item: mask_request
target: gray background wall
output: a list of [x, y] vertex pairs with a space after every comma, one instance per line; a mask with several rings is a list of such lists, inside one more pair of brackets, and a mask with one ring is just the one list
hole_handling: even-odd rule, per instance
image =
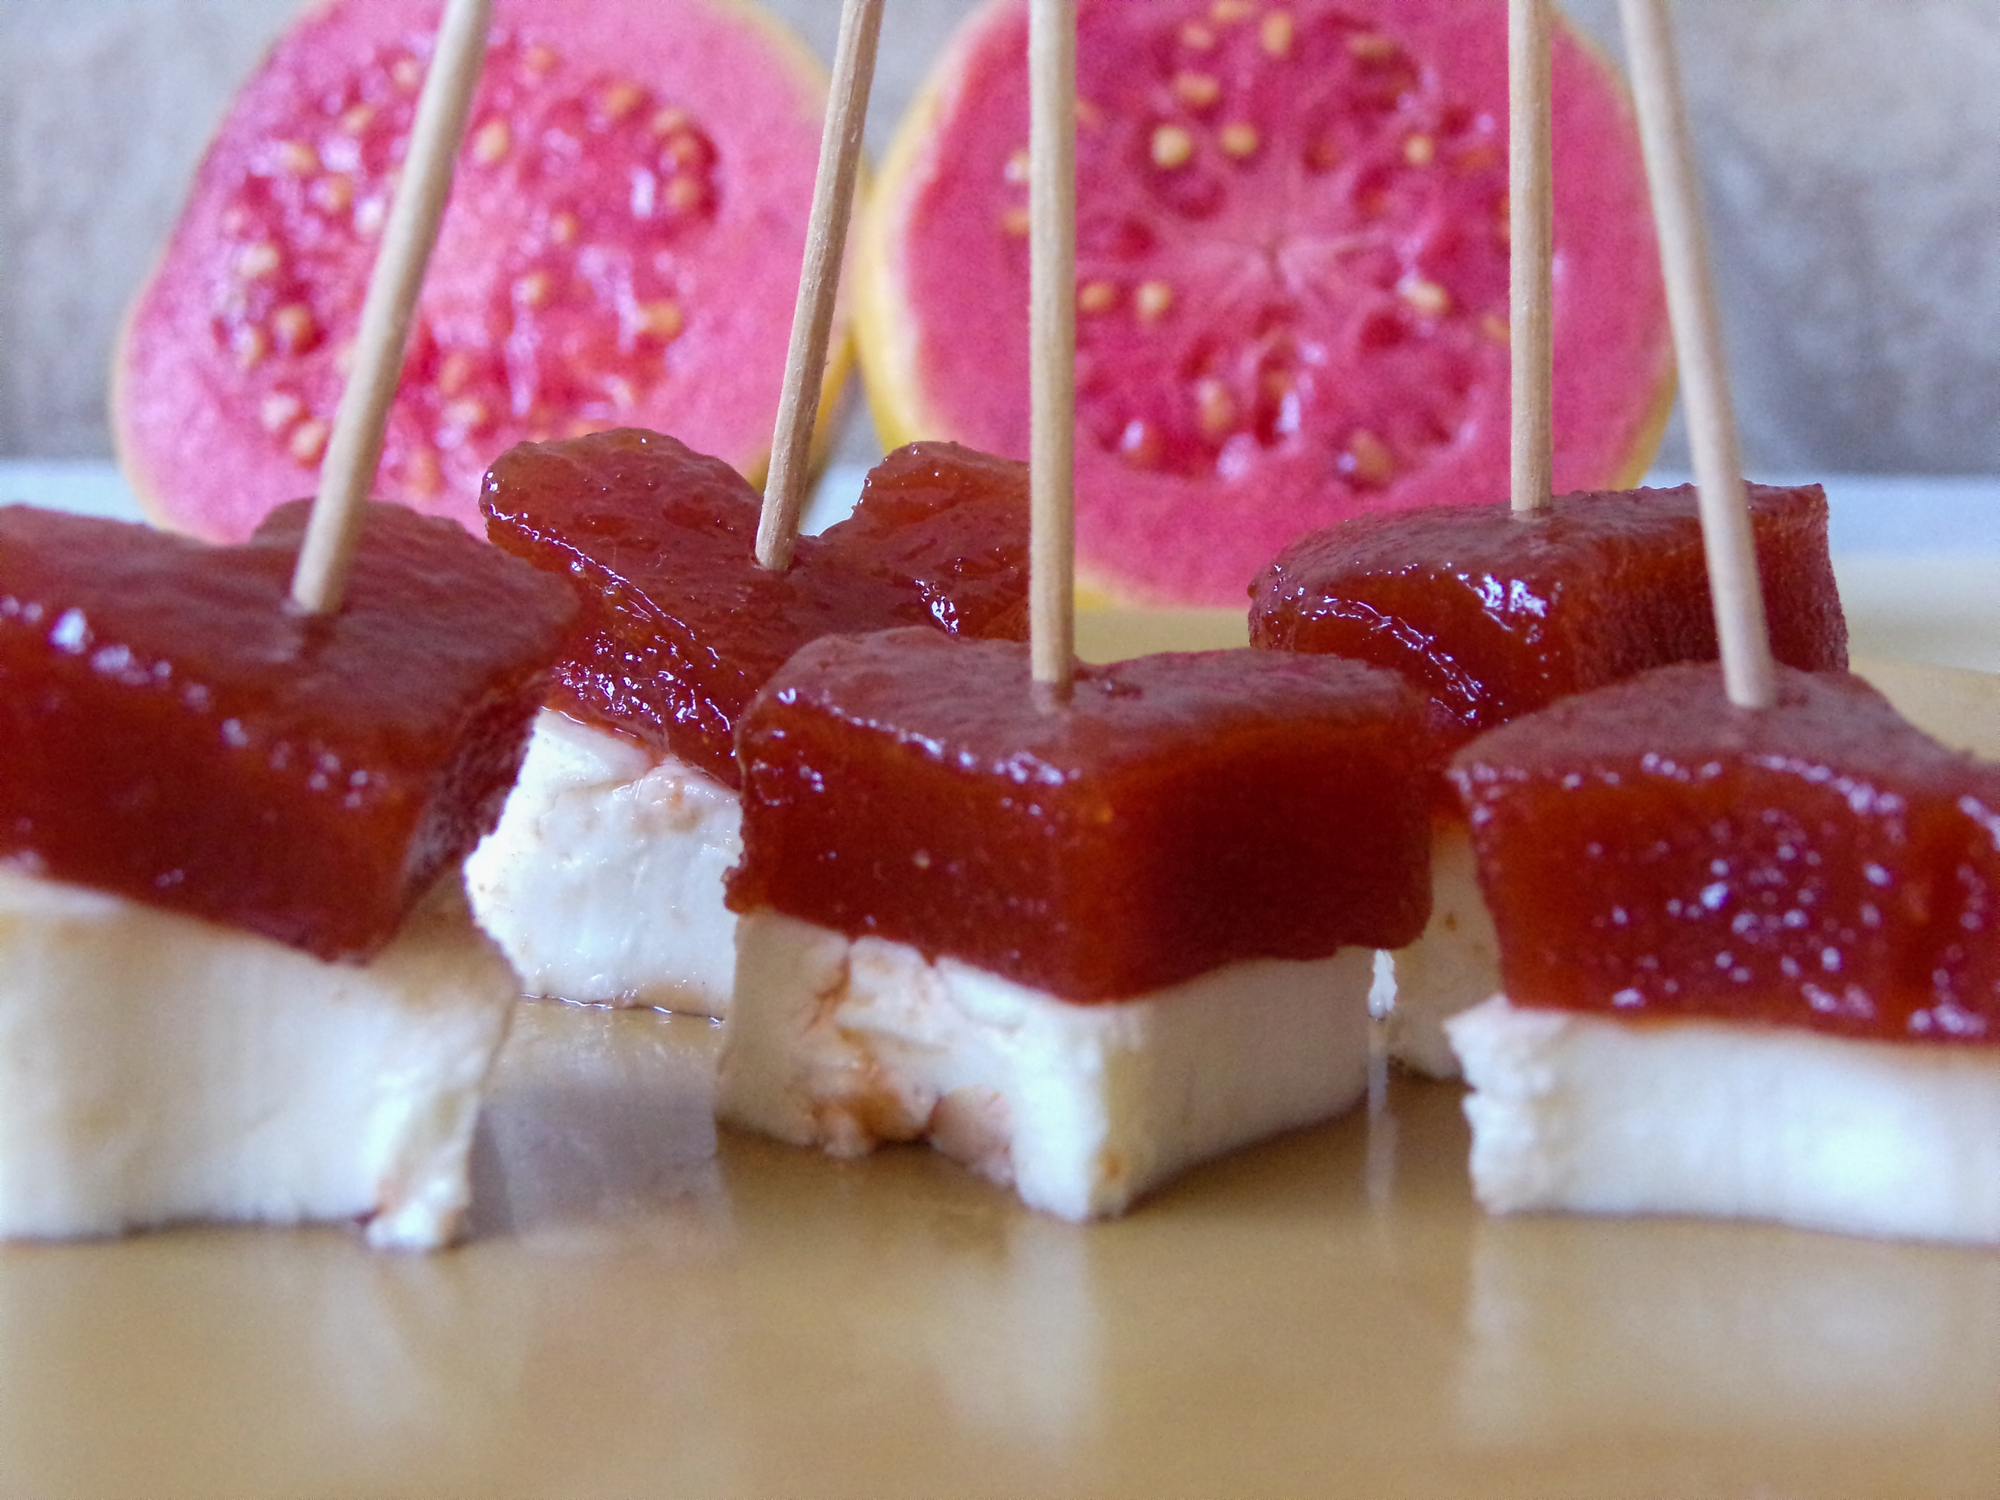
[[[1752, 470], [2000, 472], [2000, 0], [1680, 0], [1675, 11], [1700, 153], [1748, 462]], [[173, 218], [186, 180], [230, 93], [295, 9], [295, 0], [0, 0], [0, 456], [103, 454], [105, 374], [115, 324]], [[869, 141], [878, 151], [931, 59], [975, 0], [889, 0]], [[823, 53], [831, 55], [837, 0], [767, 0]], [[1616, 53], [1617, 0], [1571, 0], [1570, 14]], [[870, 439], [857, 421], [845, 441], [850, 456], [864, 455]], [[1663, 463], [1680, 460], [1679, 436], [1671, 433]]]

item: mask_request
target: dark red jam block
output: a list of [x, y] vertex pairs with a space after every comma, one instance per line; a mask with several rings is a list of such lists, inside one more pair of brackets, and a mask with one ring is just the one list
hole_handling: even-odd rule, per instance
[[1153, 656], [1080, 671], [1070, 705], [1038, 708], [1025, 646], [905, 630], [815, 642], [786, 663], [741, 723], [745, 854], [727, 883], [733, 910], [771, 909], [855, 936], [877, 934], [1082, 1003], [1134, 997], [1242, 959], [1321, 959], [1344, 945], [1399, 946], [1419, 934], [1429, 910], [1427, 790], [1409, 745], [1421, 722], [1421, 701], [1395, 676], [1342, 660], [1248, 651]]
[[[1714, 659], [1717, 653], [1695, 490], [1687, 487], [1559, 496], [1545, 514], [1524, 518], [1499, 505], [1430, 508], [1356, 518], [1298, 540], [1255, 582], [1251, 642], [1261, 647], [1347, 656], [1400, 671], [1432, 698], [1434, 721], [1446, 746], [1557, 700], [1670, 662]], [[1818, 486], [1785, 488], [1751, 485], [1748, 492], [1774, 654], [1780, 662], [1807, 670], [1843, 670], [1846, 665], [1846, 632], [1828, 552], [1826, 499]]]
[[1025, 519], [1029, 504], [1028, 465], [943, 441], [907, 445], [888, 455], [867, 475], [854, 514], [823, 532], [823, 540], [872, 568], [912, 582], [932, 619], [951, 634], [1022, 641], [1028, 638]]
[[1455, 756], [1450, 773], [1468, 812], [1482, 890], [1499, 934], [1504, 987], [1514, 1004], [1654, 1017], [1702, 1016], [1797, 1026], [1856, 1037], [2000, 1040], [2000, 769], [1946, 749], [1912, 727], [1858, 677], [1780, 670], [1778, 705], [1755, 713], [1728, 705], [1717, 666], [1673, 666], [1564, 702], [1475, 739]]
[[330, 619], [304, 618], [288, 606], [289, 582], [308, 506], [280, 506], [246, 545], [216, 548], [147, 528], [20, 507], [0, 507], [0, 857], [31, 871], [247, 929], [329, 959], [364, 959], [392, 937], [411, 905], [491, 827], [511, 786], [574, 603], [570, 589], [467, 535], [458, 525], [387, 505], [370, 505], [342, 610]]
[[941, 443], [899, 451], [872, 475], [854, 516], [816, 537], [800, 537], [788, 572], [761, 569], [753, 555], [761, 498], [732, 468], [664, 436], [627, 428], [563, 442], [520, 445], [502, 456], [488, 473], [482, 502], [491, 538], [503, 548], [581, 584], [583, 606], [559, 668], [551, 706], [693, 764], [734, 786], [733, 727], [761, 684], [799, 647], [822, 635], [930, 623], [948, 631], [1025, 637], [1028, 513], [1026, 467]]

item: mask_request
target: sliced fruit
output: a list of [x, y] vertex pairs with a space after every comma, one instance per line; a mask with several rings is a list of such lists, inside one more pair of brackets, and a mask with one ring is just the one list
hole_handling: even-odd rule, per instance
[[[825, 108], [825, 75], [803, 45], [744, 0], [498, 0], [488, 57], [388, 427], [376, 493], [480, 527], [477, 504], [483, 470], [512, 444], [636, 422], [662, 427], [758, 478], [769, 454]], [[161, 522], [210, 538], [241, 539], [275, 503], [312, 490], [438, 21], [436, 0], [337, 0], [310, 10], [285, 36], [236, 101], [199, 170], [180, 224], [130, 318], [114, 370], [114, 427], [127, 473]], [[824, 390], [830, 399], [847, 371], [843, 326]]]
[[[1505, 7], [1494, 0], [1080, 0], [1078, 25], [1077, 558], [1083, 586], [1130, 603], [1239, 605], [1252, 578], [1294, 536], [1358, 513], [1505, 496], [1509, 405]], [[863, 231], [856, 301], [864, 375], [885, 443], [944, 436], [999, 454], [1025, 455], [1028, 433], [1025, 0], [995, 0], [967, 23], [898, 133]], [[1672, 392], [1671, 347], [1635, 123], [1620, 79], [1571, 30], [1557, 27], [1554, 48], [1556, 490], [1629, 485], [1651, 458]]]

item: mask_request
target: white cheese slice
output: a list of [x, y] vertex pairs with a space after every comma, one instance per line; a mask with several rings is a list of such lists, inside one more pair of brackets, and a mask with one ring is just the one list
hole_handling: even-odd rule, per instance
[[1472, 1091], [1464, 1103], [1472, 1128], [1471, 1175], [1480, 1203], [1496, 1213], [1551, 1209], [1606, 1214], [1680, 1214], [1753, 1219], [1870, 1236], [2000, 1244], [2000, 1046], [1854, 1040], [1792, 1028], [1700, 1020], [1631, 1020], [1546, 1009], [1516, 1008], [1498, 994], [1448, 1024]]
[[519, 985], [500, 954], [470, 921], [458, 879], [446, 879], [368, 965], [329, 963], [261, 937], [88, 889], [0, 868], [0, 1237], [72, 1238], [195, 1219], [291, 1222], [367, 1217], [367, 1239], [377, 1247], [432, 1248], [450, 1242], [468, 1197], [466, 1163], [483, 1083], [504, 1037]]
[[507, 953], [530, 995], [721, 1016], [727, 1011], [733, 975], [735, 917], [723, 906], [723, 875], [740, 855], [741, 802], [734, 791], [674, 756], [656, 762], [645, 750], [606, 732], [545, 710], [537, 720], [520, 776], [496, 828], [467, 860], [466, 875], [475, 916]]
[[1107, 1004], [1073, 1004], [949, 958], [929, 962], [915, 948], [874, 937], [857, 939], [782, 915], [763, 911], [741, 919], [736, 994], [719, 1064], [718, 1113], [724, 1121], [839, 1155], [860, 1155], [887, 1141], [921, 1140], [1016, 1191], [1029, 1206], [1076, 1222], [1111, 1214], [1192, 1165], [1263, 1137], [1338, 1115], [1366, 1094], [1372, 953], [1356, 948], [1313, 962], [1262, 960], [1229, 965], [1145, 997]]
[[1386, 1045], [1390, 1058], [1426, 1076], [1443, 1079], [1459, 1077], [1459, 1062], [1444, 1032], [1447, 1019], [1489, 997], [1500, 988], [1498, 937], [1479, 888], [1468, 828], [1463, 819], [1433, 819], [1432, 857], [1433, 907], [1427, 927], [1415, 942], [1389, 955], [1393, 991], [1386, 1013]]

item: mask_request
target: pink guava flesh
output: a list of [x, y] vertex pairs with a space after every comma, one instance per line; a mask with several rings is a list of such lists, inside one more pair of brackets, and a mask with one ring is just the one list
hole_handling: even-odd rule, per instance
[[[1457, 0], [1293, 0], [1287, 4], [1085, 0], [1079, 5], [1077, 547], [1083, 576], [1133, 600], [1237, 604], [1257, 571], [1293, 536], [1360, 512], [1505, 497], [1509, 404], [1505, 7]], [[974, 18], [951, 59], [936, 126], [896, 206], [892, 272], [913, 317], [914, 381], [928, 426], [987, 451], [1024, 455], [1028, 441], [1025, 6], [1004, 0]], [[1560, 26], [1553, 46], [1555, 489], [1605, 487], [1645, 463], [1670, 382], [1671, 358], [1653, 229], [1630, 104], [1606, 64]]]
[[[798, 45], [737, 0], [497, 0], [488, 57], [388, 426], [376, 492], [479, 529], [477, 498], [483, 470], [513, 443], [634, 422], [654, 424], [745, 469], [757, 467], [770, 441], [799, 273], [824, 106], [824, 82]], [[430, 0], [345, 0], [310, 11], [283, 39], [237, 100], [204, 161], [165, 258], [134, 312], [118, 370], [115, 420], [128, 470], [160, 520], [208, 538], [240, 540], [281, 500], [312, 491], [439, 16]]]

